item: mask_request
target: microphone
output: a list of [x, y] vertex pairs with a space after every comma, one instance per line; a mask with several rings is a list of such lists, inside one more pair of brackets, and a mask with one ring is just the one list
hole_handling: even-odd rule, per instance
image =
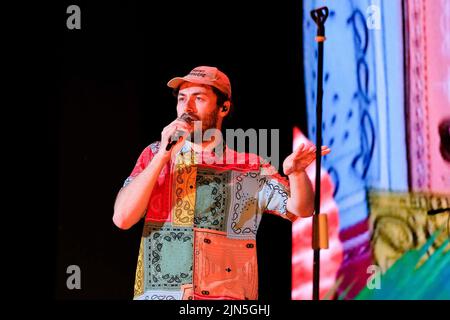
[[[183, 130], [177, 130], [174, 135], [170, 138], [169, 137], [169, 142], [166, 147], [166, 151], [169, 151], [178, 141], [186, 132]], [[193, 121], [197, 120], [197, 118], [195, 115], [188, 113], [183, 113], [178, 119], [183, 121], [189, 124], [192, 124]]]

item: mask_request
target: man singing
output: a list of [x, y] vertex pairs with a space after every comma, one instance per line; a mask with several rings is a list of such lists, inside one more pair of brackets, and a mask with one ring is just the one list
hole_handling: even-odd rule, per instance
[[[292, 221], [298, 217], [310, 217], [314, 208], [314, 195], [311, 183], [304, 169], [315, 160], [315, 145], [302, 145], [283, 161], [283, 170], [288, 179], [283, 178], [272, 165], [257, 155], [235, 151], [228, 147], [218, 133], [211, 136], [208, 132], [221, 132], [223, 120], [229, 113], [232, 106], [230, 81], [226, 75], [215, 67], [202, 66], [194, 69], [186, 76], [174, 78], [167, 83], [175, 92], [177, 99], [177, 118], [162, 130], [160, 141], [153, 143], [143, 150], [132, 172], [126, 180], [115, 201], [113, 221], [120, 229], [128, 229], [144, 217], [145, 223], [141, 240], [135, 280], [134, 299], [164, 300], [183, 299], [225, 299], [254, 300], [258, 298], [258, 274], [256, 250], [256, 234], [262, 213], [271, 213]], [[323, 147], [321, 155], [329, 154], [330, 148]]]

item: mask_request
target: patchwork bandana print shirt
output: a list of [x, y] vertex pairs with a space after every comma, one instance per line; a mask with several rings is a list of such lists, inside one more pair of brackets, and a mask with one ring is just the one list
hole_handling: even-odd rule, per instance
[[[169, 162], [162, 170], [152, 192], [145, 216], [145, 223], [141, 240], [135, 280], [134, 299], [164, 300], [185, 299], [247, 299], [254, 300], [258, 298], [258, 277], [256, 249], [256, 235], [262, 213], [271, 213], [293, 221], [296, 217], [287, 211], [286, 207], [289, 191], [287, 179], [280, 176], [274, 167], [253, 154], [239, 154], [227, 147], [225, 149], [224, 164], [214, 163], [214, 154], [205, 152], [200, 155], [192, 151], [191, 144], [187, 141], [174, 160]], [[159, 148], [159, 141], [145, 148], [140, 156], [132, 173], [126, 180], [124, 186], [143, 171]], [[246, 160], [244, 164], [236, 164], [237, 155], [244, 156]]]

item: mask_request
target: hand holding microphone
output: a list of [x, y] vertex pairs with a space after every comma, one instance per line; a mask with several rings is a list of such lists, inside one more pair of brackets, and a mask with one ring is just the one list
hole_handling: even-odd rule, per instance
[[166, 151], [170, 151], [174, 145], [176, 145], [181, 139], [193, 130], [193, 122], [199, 119], [194, 114], [188, 113], [183, 113], [182, 115], [170, 124], [163, 130], [161, 142], [167, 141], [167, 144], [165, 148]]

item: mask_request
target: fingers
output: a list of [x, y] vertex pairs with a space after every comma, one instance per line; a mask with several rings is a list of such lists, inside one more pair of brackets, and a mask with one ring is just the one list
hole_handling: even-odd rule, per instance
[[295, 149], [295, 153], [298, 153], [296, 154], [303, 152], [304, 148], [305, 148], [305, 144], [303, 143], [301, 143], [297, 149], [296, 151]]
[[162, 145], [167, 152], [169, 151], [169, 146], [168, 146], [171, 141], [171, 136], [172, 138], [175, 134], [177, 130], [177, 127], [175, 126], [167, 126], [163, 131], [161, 135], [161, 141]]
[[309, 143], [310, 144], [302, 143], [301, 143], [297, 149], [295, 151], [296, 154], [304, 152], [308, 153], [311, 152], [315, 152], [316, 148], [317, 147], [313, 144]]
[[307, 145], [302, 143], [299, 147], [295, 152], [296, 156], [300, 155], [301, 154], [307, 154], [314, 153], [316, 149], [315, 145]]
[[[288, 175], [294, 172], [294, 171], [303, 170], [309, 166], [316, 158], [316, 145], [306, 145], [302, 143], [295, 152], [288, 157], [283, 165], [283, 170], [285, 175]], [[321, 146], [321, 156], [326, 155], [330, 153], [331, 149], [327, 146]]]
[[[314, 153], [318, 150], [317, 149], [315, 145], [312, 145], [308, 147], [303, 151], [306, 153]], [[327, 154], [331, 152], [331, 149], [327, 146], [322, 146], [321, 149], [321, 153], [322, 155]]]
[[163, 131], [164, 131], [177, 127], [178, 130], [182, 130], [190, 132], [191, 131], [194, 129], [193, 125], [189, 124], [186, 122], [182, 120], [176, 119], [167, 126], [165, 127]]
[[[179, 119], [176, 119], [164, 128], [161, 134], [161, 141], [165, 150], [170, 151], [165, 148], [171, 148], [171, 151], [175, 149], [174, 147], [182, 142], [194, 129], [193, 125], [191, 125], [184, 121]], [[170, 146], [172, 147], [168, 147], [170, 141]]]
[[181, 130], [189, 132], [193, 131], [194, 128], [193, 125], [187, 123], [187, 122], [180, 120], [175, 120], [175, 121], [171, 123], [176, 126], [178, 130]]
[[[294, 152], [293, 156], [293, 159], [303, 159], [306, 161], [313, 161], [316, 157], [316, 147], [315, 145], [311, 145], [307, 146], [302, 145]], [[328, 154], [332, 151], [331, 150], [328, 146], [322, 146], [321, 149], [321, 155], [323, 156]]]
[[326, 155], [330, 153], [331, 151], [331, 149], [329, 147], [325, 146], [323, 146], [321, 151], [321, 155]]
[[163, 129], [162, 133], [162, 137], [167, 138], [172, 136], [178, 131], [179, 131], [183, 132], [183, 136], [187, 135], [188, 134], [194, 130], [193, 126], [183, 121], [179, 120], [175, 120]]

